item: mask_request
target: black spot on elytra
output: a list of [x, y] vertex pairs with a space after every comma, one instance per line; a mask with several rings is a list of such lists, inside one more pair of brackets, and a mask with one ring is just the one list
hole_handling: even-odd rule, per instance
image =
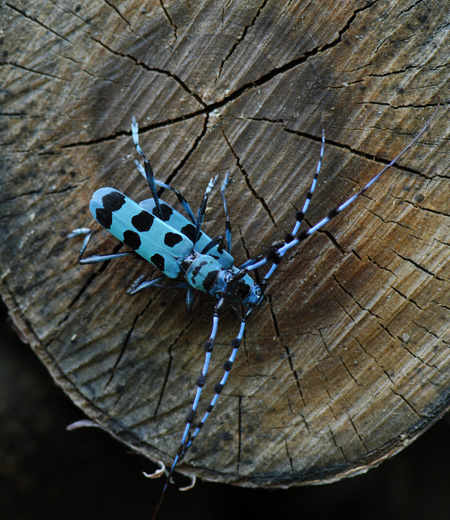
[[169, 205], [164, 203], [160, 201], [160, 206], [162, 215], [160, 216], [158, 211], [158, 207], [156, 206], [152, 209], [152, 213], [157, 217], [164, 221], [168, 221], [172, 215], [173, 213], [173, 209]]
[[110, 228], [112, 224], [112, 212], [108, 211], [103, 208], [97, 208], [95, 217], [98, 222], [102, 226], [106, 229], [110, 229]]
[[134, 250], [138, 250], [141, 245], [141, 240], [139, 234], [135, 232], [130, 230], [126, 230], [124, 233], [124, 237], [123, 242], [129, 247]]
[[[196, 237], [196, 227], [192, 224], [188, 224], [182, 228], [181, 231], [184, 235], [188, 237], [192, 242], [194, 242]], [[202, 235], [200, 231], [199, 238], [200, 239]]]
[[150, 259], [150, 260], [159, 270], [163, 271], [165, 268], [165, 261], [163, 257], [159, 254], [154, 254]]
[[218, 270], [212, 270], [214, 271], [209, 271], [205, 278], [204, 277], [203, 285], [204, 289], [208, 292], [211, 290], [217, 278], [218, 272]]
[[108, 194], [103, 196], [102, 201], [103, 206], [106, 211], [114, 212], [119, 210], [125, 203], [125, 196], [121, 193], [117, 191], [113, 191]]
[[147, 212], [143, 210], [138, 214], [132, 217], [131, 222], [134, 227], [138, 231], [142, 232], [150, 230], [151, 227], [154, 221], [154, 216]]
[[170, 247], [174, 247], [174, 246], [182, 241], [182, 237], [180, 234], [176, 233], [169, 232], [165, 234], [164, 239], [164, 244]]

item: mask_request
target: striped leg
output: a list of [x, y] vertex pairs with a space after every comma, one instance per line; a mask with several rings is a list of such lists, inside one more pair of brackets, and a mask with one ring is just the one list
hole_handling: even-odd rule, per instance
[[[183, 195], [175, 188], [167, 184], [162, 182], [155, 179], [154, 181], [156, 185], [163, 188], [163, 189], [167, 189], [171, 191], [175, 194], [185, 210], [187, 215], [192, 221], [195, 226], [196, 224], [196, 220], [192, 211], [189, 204]], [[135, 159], [135, 163], [140, 173], [146, 178], [147, 178], [146, 172], [144, 167]]]
[[326, 217], [309, 229], [302, 232], [296, 237], [290, 237], [292, 240], [286, 240], [286, 243], [276, 251], [274, 253], [274, 258], [270, 259], [276, 264], [286, 252], [293, 247], [306, 239], [333, 219], [342, 211], [346, 208], [375, 183], [381, 176], [384, 173], [390, 168], [411, 148], [427, 129], [434, 118], [439, 107], [439, 103], [431, 117], [413, 140], [388, 164], [376, 175], [359, 191], [339, 206], [331, 210]]
[[220, 235], [219, 236], [211, 240], [204, 248], [201, 252], [201, 254], [206, 254], [214, 247], [220, 244], [222, 248], [223, 246], [223, 237], [224, 236]]
[[215, 177], [210, 179], [204, 194], [202, 201], [200, 205], [197, 213], [195, 237], [194, 243], [196, 243], [200, 235], [201, 227], [202, 226], [206, 210], [209, 194], [213, 188], [215, 183], [217, 179], [217, 174]]
[[[165, 486], [163, 490], [163, 495], [167, 487], [168, 481], [175, 468], [181, 454], [188, 440], [191, 427], [206, 379], [207, 374], [217, 332], [219, 319], [219, 315], [225, 300], [221, 298], [216, 305], [214, 309], [212, 330], [208, 339], [203, 346], [205, 353], [205, 358], [202, 371], [196, 383], [197, 389], [192, 408], [186, 418], [186, 423], [185, 430], [183, 434], [179, 449], [176, 455], [173, 463]], [[216, 176], [210, 179], [197, 213], [196, 235], [197, 239], [200, 233], [205, 213], [209, 195], [218, 177]], [[190, 299], [188, 290], [187, 304], [190, 309]], [[222, 190], [225, 189], [227, 179], [226, 177]]]
[[[83, 264], [92, 264], [115, 259], [127, 256], [136, 256], [135, 251], [97, 255], [92, 255], [86, 258], [82, 258], [83, 255], [92, 236], [96, 232], [86, 228], [79, 228], [72, 231], [68, 236], [68, 238], [72, 238], [76, 236], [86, 235], [78, 257], [78, 263]], [[126, 292], [131, 295], [133, 295], [152, 286], [167, 289], [184, 289], [190, 286], [185, 282], [181, 282], [177, 284], [169, 286], [160, 284], [161, 281], [167, 280], [167, 277], [163, 275], [151, 280], [145, 280], [143, 276], [138, 277], [132, 285]]]
[[[320, 172], [323, 158], [324, 154], [325, 144], [325, 133], [323, 128], [322, 130], [322, 142], [319, 159], [315, 173], [303, 207], [301, 211], [297, 211], [296, 216], [296, 222], [294, 226], [293, 231], [285, 237], [285, 242], [289, 242], [298, 232], [302, 222], [309, 207], [315, 189], [317, 184], [317, 180]], [[261, 286], [264, 288], [267, 284], [268, 279], [271, 277], [278, 265], [278, 263], [274, 262], [270, 268], [261, 281]]]
[[135, 280], [135, 281], [132, 285], [127, 291], [128, 294], [133, 295], [152, 286], [163, 288], [168, 288], [158, 283], [164, 280], [167, 280], [167, 277], [163, 275], [155, 278], [151, 280], [145, 280], [143, 276], [141, 276]]
[[313, 178], [309, 191], [307, 192], [306, 199], [303, 206], [302, 210], [296, 213], [296, 222], [293, 229], [291, 233], [292, 237], [296, 235], [300, 227], [306, 213], [308, 209], [315, 190], [317, 184], [317, 180], [320, 172], [324, 155], [325, 143], [325, 132], [322, 128], [322, 141], [319, 159], [317, 165], [316, 171]]
[[227, 172], [221, 188], [221, 195], [223, 203], [226, 221], [226, 228], [225, 230], [227, 246], [227, 252], [230, 253], [231, 249], [231, 239], [232, 241], [231, 224], [230, 219], [228, 213], [227, 206], [225, 198], [225, 190], [229, 182], [229, 172]]
[[427, 129], [436, 115], [439, 108], [440, 99], [438, 104], [432, 115], [421, 130], [411, 142], [388, 164], [377, 174], [359, 191], [339, 206], [331, 210], [326, 217], [321, 220], [309, 229], [303, 231], [299, 234], [295, 233], [286, 237], [283, 245], [271, 251], [263, 257], [257, 257], [253, 263], [250, 260], [249, 266], [244, 264], [247, 270], [256, 269], [269, 261], [273, 264], [264, 278], [265, 283], [281, 261], [283, 256], [288, 250], [305, 240], [333, 219], [353, 202], [369, 188], [390, 168], [414, 145]]
[[[325, 146], [325, 134], [322, 128], [322, 142], [319, 159], [316, 170], [306, 197], [302, 210], [297, 211], [296, 216], [296, 222], [292, 231], [292, 232], [285, 237], [285, 241], [287, 241], [286, 239], [296, 235], [308, 209], [316, 187], [319, 174], [321, 169]], [[267, 262], [267, 254], [265, 254], [249, 260], [240, 266], [240, 268], [246, 268], [249, 270], [255, 269], [263, 265]], [[262, 280], [261, 284], [265, 285], [270, 276], [272, 275], [276, 268], [277, 264], [273, 264]]]
[[[228, 212], [224, 193], [227, 185], [229, 181], [229, 173], [227, 172], [226, 176], [222, 184], [221, 191], [221, 195], [223, 202], [224, 209], [226, 220], [226, 224], [225, 228], [227, 247], [227, 252], [230, 253], [231, 247], [231, 237], [232, 239], [231, 230], [231, 224]], [[223, 236], [219, 234], [219, 236], [211, 240], [209, 244], [201, 251], [202, 254], [206, 254], [214, 247], [220, 244], [223, 249]]]
[[190, 314], [192, 312], [194, 304], [194, 291], [192, 287], [188, 284], [187, 283], [186, 302], [187, 312]]
[[128, 251], [119, 253], [115, 253], [99, 255], [92, 255], [86, 258], [82, 258], [89, 243], [92, 237], [95, 232], [87, 228], [79, 228], [72, 231], [68, 236], [68, 238], [72, 238], [76, 236], [82, 235], [86, 235], [79, 253], [78, 258], [78, 263], [83, 264], [89, 264], [98, 263], [119, 258], [126, 256], [135, 255], [134, 251]]
[[207, 341], [204, 343], [203, 348], [205, 352], [205, 358], [201, 373], [196, 383], [197, 387], [191, 410], [188, 413], [186, 417], [186, 426], [177, 452], [165, 482], [159, 501], [152, 518], [154, 520], [161, 506], [172, 475], [181, 456], [185, 451], [186, 445], [189, 439], [189, 435], [192, 423], [195, 417], [196, 412], [201, 395], [206, 379], [210, 361], [214, 346], [219, 320], [219, 313], [224, 303], [224, 299], [222, 297], [214, 308], [213, 323], [210, 335]]
[[[325, 133], [323, 128], [322, 131], [322, 142], [319, 159], [317, 165], [316, 171], [314, 175], [303, 206], [302, 210], [297, 211], [296, 216], [296, 222], [292, 231], [292, 232], [285, 237], [285, 242], [288, 242], [292, 237], [296, 235], [308, 209], [316, 187], [319, 174], [321, 169], [325, 146]], [[263, 265], [267, 262], [267, 255], [258, 258], [253, 261], [251, 260], [247, 262], [241, 267], [245, 267], [249, 270], [255, 269]], [[262, 287], [266, 285], [268, 280], [275, 270], [278, 264], [274, 262], [271, 267], [261, 282]]]
[[[203, 220], [204, 215], [209, 194], [217, 178], [211, 179], [206, 191], [196, 219], [185, 197], [175, 188], [154, 178], [154, 174], [149, 161], [139, 144], [138, 129], [138, 124], [135, 118], [133, 117], [131, 126], [133, 139], [137, 151], [144, 160], [144, 167], [136, 160], [136, 165], [141, 174], [145, 177], [147, 181], [160, 214], [162, 216], [158, 195], [156, 191], [156, 185], [169, 190], [175, 194], [185, 210], [188, 216], [196, 226], [200, 230], [202, 222], [198, 222], [199, 216]], [[230, 252], [231, 246], [231, 227], [226, 204], [224, 193], [229, 180], [229, 174], [228, 171], [222, 185], [221, 192], [226, 218], [226, 227], [227, 251]]]
[[222, 391], [225, 385], [233, 365], [245, 331], [246, 320], [252, 310], [251, 308], [246, 313], [242, 319], [238, 335], [232, 340], [231, 345], [232, 349], [231, 354], [227, 361], [224, 364], [224, 373], [219, 383], [214, 386], [215, 393], [204, 415], [186, 444], [183, 451], [180, 456], [180, 458], [184, 457], [205, 423], [217, 402]]
[[153, 171], [151, 167], [150, 163], [148, 159], [141, 148], [139, 144], [138, 127], [138, 123], [133, 115], [131, 127], [133, 140], [137, 151], [144, 161], [144, 172], [156, 205], [158, 209], [159, 214], [159, 218], [163, 219], [163, 213], [162, 213], [159, 201], [159, 197], [156, 189], [156, 185]]

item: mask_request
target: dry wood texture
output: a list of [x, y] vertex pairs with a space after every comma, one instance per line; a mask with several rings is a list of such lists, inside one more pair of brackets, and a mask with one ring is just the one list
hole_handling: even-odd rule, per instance
[[[124, 442], [152, 458], [169, 464], [178, 445], [203, 357], [202, 345], [210, 331], [213, 300], [201, 296], [191, 316], [186, 313], [183, 292], [154, 289], [130, 298], [125, 291], [138, 276], [152, 272], [147, 264], [128, 258], [97, 266], [80, 266], [75, 263], [81, 240], [65, 238], [71, 228], [94, 225], [87, 206], [93, 190], [113, 185], [137, 200], [149, 197], [148, 187], [134, 168], [130, 123], [134, 114], [142, 126], [142, 146], [151, 158], [157, 177], [178, 187], [196, 208], [209, 177], [232, 172], [228, 201], [234, 232], [233, 254], [238, 264], [261, 252], [291, 228], [318, 161], [322, 124], [328, 140], [319, 186], [307, 221], [312, 224], [363, 185], [408, 143], [432, 113], [435, 93], [444, 100], [432, 128], [396, 166], [332, 224], [288, 255], [273, 278], [265, 304], [252, 315], [238, 359], [217, 408], [180, 470], [213, 480], [251, 486], [276, 486], [325, 481], [362, 471], [398, 451], [432, 424], [449, 406], [450, 368], [449, 160], [447, 99], [450, 43], [448, 1], [416, 2], [411, 0], [299, 1], [123, 1], [37, 2], [16, 0], [2, 3], [1, 134], [3, 148], [0, 198], [2, 293], [16, 325], [60, 385], [89, 417]], [[223, 315], [208, 385], [218, 380], [239, 324], [231, 311]], [[223, 231], [224, 223], [220, 197], [214, 192], [204, 228], [211, 236]], [[118, 244], [105, 233], [97, 233], [91, 251], [109, 252]], [[207, 387], [201, 411], [212, 395]]]

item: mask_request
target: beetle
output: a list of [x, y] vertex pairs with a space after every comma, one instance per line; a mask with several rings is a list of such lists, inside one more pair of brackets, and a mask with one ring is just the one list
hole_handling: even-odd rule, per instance
[[[131, 128], [134, 145], [144, 164], [136, 163], [140, 171], [146, 178], [153, 197], [137, 203], [116, 189], [108, 187], [100, 188], [93, 194], [90, 204], [91, 213], [98, 223], [128, 247], [129, 251], [83, 257], [93, 233], [89, 228], [77, 228], [68, 236], [86, 235], [78, 257], [79, 264], [97, 263], [136, 254], [154, 266], [163, 274], [151, 280], [139, 278], [128, 291], [131, 295], [153, 286], [159, 286], [167, 278], [180, 281], [176, 287], [187, 289], [187, 309], [192, 310], [193, 290], [209, 293], [218, 300], [214, 308], [211, 332], [203, 346], [205, 356], [192, 405], [186, 417], [186, 422], [177, 453], [174, 458], [153, 516], [155, 518], [162, 502], [171, 477], [180, 459], [184, 457], [211, 413], [228, 378], [244, 334], [246, 323], [253, 310], [262, 303], [268, 281], [282, 260], [287, 251], [304, 241], [333, 219], [368, 189], [413, 146], [426, 130], [435, 116], [439, 107], [439, 100], [435, 111], [414, 139], [391, 161], [361, 189], [311, 227], [300, 232], [300, 228], [316, 187], [324, 153], [325, 137], [322, 129], [320, 157], [302, 209], [296, 212], [293, 230], [263, 253], [236, 267], [230, 252], [232, 235], [225, 197], [225, 192], [229, 177], [227, 173], [220, 190], [226, 219], [225, 233], [226, 247], [222, 235], [212, 239], [201, 230], [209, 195], [218, 177], [210, 179], [196, 216], [183, 196], [176, 188], [155, 179], [149, 160], [139, 145], [138, 122], [133, 118]], [[203, 416], [192, 432], [192, 426], [206, 379], [219, 323], [219, 315], [226, 300], [241, 303], [243, 310], [238, 333], [231, 343], [231, 354], [225, 363], [222, 379], [214, 387], [214, 395]], [[180, 202], [188, 218], [159, 198], [157, 186], [172, 191]], [[249, 272], [267, 264], [271, 264], [261, 281], [257, 283]]]

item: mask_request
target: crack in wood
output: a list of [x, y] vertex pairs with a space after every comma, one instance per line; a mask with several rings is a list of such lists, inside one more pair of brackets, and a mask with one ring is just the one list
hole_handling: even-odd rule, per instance
[[354, 297], [350, 291], [346, 289], [344, 285], [340, 282], [335, 273], [331, 275], [341, 290], [350, 297], [353, 302], [363, 311], [367, 312], [368, 313], [372, 316], [376, 318], [380, 323], [383, 319], [372, 310], [372, 309], [364, 307], [363, 305], [358, 302], [358, 300]]
[[294, 474], [293, 458], [291, 456], [289, 450], [288, 443], [286, 438], [284, 438], [284, 442], [286, 454], [289, 464], [291, 474]]
[[223, 129], [221, 129], [224, 138], [236, 162], [236, 164], [243, 177], [248, 188], [256, 200], [258, 200], [261, 205], [269, 217], [273, 224], [276, 229], [278, 229], [278, 226], [273, 216], [269, 207], [265, 201], [263, 197], [260, 196], [250, 182], [250, 178], [243, 165], [238, 155], [232, 146], [225, 133]]
[[346, 371], [357, 387], [361, 387], [356, 378], [351, 372], [345, 361], [341, 355], [337, 355], [340, 360], [343, 366]]
[[[173, 73], [167, 70], [157, 67], [152, 67], [141, 61], [133, 56], [129, 54], [122, 53], [118, 51], [113, 49], [101, 40], [92, 36], [91, 35], [91, 39], [103, 47], [107, 50], [114, 55], [122, 58], [129, 59], [138, 66], [142, 67], [146, 71], [160, 74], [172, 79], [181, 86], [182, 89], [192, 97], [200, 104], [204, 107], [207, 106], [198, 94], [191, 90], [187, 85], [180, 77]], [[196, 113], [194, 112], [190, 117], [195, 117]], [[186, 116], [183, 117], [187, 118]]]
[[348, 413], [344, 414], [346, 415], [358, 439], [366, 451], [366, 453], [369, 453], [370, 451], [365, 442], [363, 438], [358, 431], [358, 430], [350, 414]]
[[72, 43], [72, 42], [62, 35], [55, 31], [51, 28], [36, 18], [32, 18], [34, 17], [28, 15], [24, 10], [20, 9], [13, 5], [7, 2], [6, 1], [4, 5], [8, 6], [9, 8], [15, 11], [27, 19], [30, 20], [54, 35], [68, 43]]
[[412, 304], [417, 307], [420, 311], [425, 311], [423, 310], [425, 309], [418, 305], [418, 303], [401, 292], [399, 289], [392, 285], [390, 285], [391, 289], [403, 299], [407, 302]]
[[[326, 145], [342, 150], [345, 150], [349, 152], [353, 155], [384, 166], [390, 164], [391, 160], [387, 159], [356, 149], [349, 145], [330, 139], [326, 137]], [[322, 136], [311, 134], [303, 131], [291, 129], [287, 127], [283, 120], [277, 119], [272, 119], [265, 117], [248, 117], [248, 119], [255, 121], [262, 121], [281, 125], [283, 130], [288, 133], [301, 137], [320, 144], [322, 141]], [[401, 171], [417, 175], [426, 179], [430, 179], [426, 175], [417, 170], [412, 169], [403, 165], [396, 163], [391, 167]], [[359, 186], [362, 184], [353, 179], [348, 179]], [[365, 196], [371, 200], [367, 194], [362, 194]], [[396, 133], [400, 136], [400, 131]], [[337, 175], [341, 176], [339, 171]], [[389, 105], [392, 108], [397, 108]], [[426, 107], [430, 106], [428, 103]], [[409, 136], [411, 134], [404, 134]]]
[[372, 263], [379, 269], [387, 272], [392, 275], [397, 279], [398, 279], [398, 275], [387, 267], [383, 266], [380, 264], [374, 259], [369, 255], [366, 255], [366, 258]]
[[15, 67], [19, 69], [25, 70], [26, 72], [30, 72], [36, 74], [40, 76], [48, 77], [52, 79], [55, 79], [59, 81], [64, 81], [64, 79], [52, 74], [46, 72], [35, 70], [31, 68], [27, 67], [16, 62], [11, 61], [7, 61], [0, 64], [4, 66], [6, 65], [10, 65], [11, 67]]
[[[93, 282], [97, 276], [101, 275], [107, 268], [112, 260], [107, 260], [100, 265], [96, 270], [94, 269], [88, 277], [77, 293], [67, 305], [68, 310], [72, 309], [77, 302], [79, 301], [82, 296], [90, 287]], [[112, 254], [118, 253], [123, 246], [123, 244], [119, 242], [114, 248], [111, 253]]]
[[333, 299], [342, 310], [349, 319], [356, 325], [357, 322], [353, 317], [347, 310], [343, 304], [335, 297], [333, 297]]
[[301, 388], [300, 381], [298, 374], [293, 365], [292, 356], [289, 347], [285, 345], [282, 339], [277, 321], [276, 315], [273, 306], [272, 296], [267, 294], [268, 305], [276, 338], [280, 346], [284, 350], [288, 362], [290, 371], [294, 378], [295, 385], [297, 389], [300, 398], [304, 406], [306, 406], [306, 404], [303, 393]]
[[393, 249], [392, 248], [393, 253], [394, 253], [400, 258], [406, 262], [410, 263], [411, 264], [422, 272], [441, 282], [448, 281], [448, 279], [441, 278], [431, 271], [427, 269], [414, 260], [403, 255]]
[[[126, 350], [126, 348], [135, 329], [138, 321], [146, 312], [150, 306], [154, 301], [153, 299], [150, 299], [141, 311], [137, 314], [136, 314], [129, 330], [126, 335], [118, 354], [115, 362], [111, 370], [111, 374], [109, 378], [105, 384], [103, 389], [104, 393], [112, 381], [116, 373], [117, 368]], [[121, 394], [116, 402], [117, 403], [121, 397]], [[156, 292], [159, 294], [160, 290]]]
[[393, 394], [401, 399], [414, 414], [415, 415], [419, 418], [423, 418], [423, 415], [419, 413], [418, 412], [408, 400], [405, 396], [391, 387], [390, 390]]
[[339, 444], [338, 443], [333, 431], [330, 425], [328, 425], [328, 429], [330, 434], [330, 437], [332, 441], [335, 446], [341, 453], [344, 462], [348, 462], [348, 461], [342, 446]]
[[169, 13], [167, 8], [165, 5], [163, 0], [159, 0], [159, 3], [163, 12], [169, 23], [172, 28], [173, 33], [174, 37], [174, 42], [178, 41], [177, 40], [177, 33], [178, 29], [172, 18]]
[[154, 414], [153, 412], [153, 417], [156, 418], [158, 414], [159, 410], [164, 394], [169, 383], [169, 378], [174, 358], [172, 352], [175, 347], [182, 338], [190, 328], [196, 319], [193, 317], [189, 323], [184, 328], [169, 346], [167, 352], [169, 357], [164, 378], [159, 395], [158, 400], [156, 404]]
[[[240, 43], [244, 40], [246, 35], [248, 31], [256, 22], [261, 12], [264, 8], [268, 0], [263, 0], [259, 7], [258, 7], [257, 11], [255, 15], [249, 23], [245, 26], [241, 32], [241, 34], [237, 37], [236, 41], [232, 46], [227, 54], [222, 60], [220, 64], [219, 69], [216, 76], [215, 83], [221, 75], [224, 66], [227, 60], [230, 59], [233, 54], [236, 50]], [[223, 18], [223, 10], [222, 12], [222, 20]]]
[[118, 7], [116, 7], [113, 3], [108, 0], [103, 0], [109, 7], [115, 11], [118, 15], [128, 26], [131, 31], [132, 29], [130, 22], [123, 16]]
[[167, 183], [170, 184], [181, 170], [182, 170], [185, 165], [194, 153], [198, 148], [202, 140], [205, 136], [207, 132], [208, 128], [209, 117], [207, 113], [205, 115], [201, 131], [192, 144], [192, 146], [188, 149], [186, 153], [179, 163], [175, 167], [170, 174], [167, 179]]
[[[155, 69], [154, 72], [158, 72], [164, 74], [178, 82], [186, 92], [203, 105], [203, 108], [181, 116], [147, 126], [144, 130], [167, 126], [175, 123], [193, 118], [199, 115], [208, 114], [234, 101], [249, 91], [257, 89], [281, 75], [291, 70], [304, 63], [319, 53], [330, 49], [340, 43], [343, 35], [349, 28], [358, 14], [370, 7], [377, 2], [374, 0], [362, 8], [355, 10], [343, 28], [339, 32], [337, 38], [331, 42], [320, 47], [315, 48], [307, 52], [302, 56], [280, 66], [274, 68], [253, 81], [246, 83], [220, 100], [207, 104], [203, 101], [199, 95], [195, 93], [177, 76], [170, 72], [163, 69]], [[105, 43], [98, 39], [91, 37], [91, 38], [115, 55], [133, 60], [137, 64], [152, 72], [152, 69], [132, 56], [123, 54], [108, 47]], [[75, 146], [95, 143], [110, 140], [116, 137], [102, 137], [104, 138], [81, 143], [64, 145], [62, 148], [69, 148]], [[130, 135], [130, 132], [120, 132], [115, 135]], [[333, 145], [345, 147], [347, 145], [342, 145], [332, 142]], [[378, 160], [384, 164], [388, 164], [389, 161]]]

